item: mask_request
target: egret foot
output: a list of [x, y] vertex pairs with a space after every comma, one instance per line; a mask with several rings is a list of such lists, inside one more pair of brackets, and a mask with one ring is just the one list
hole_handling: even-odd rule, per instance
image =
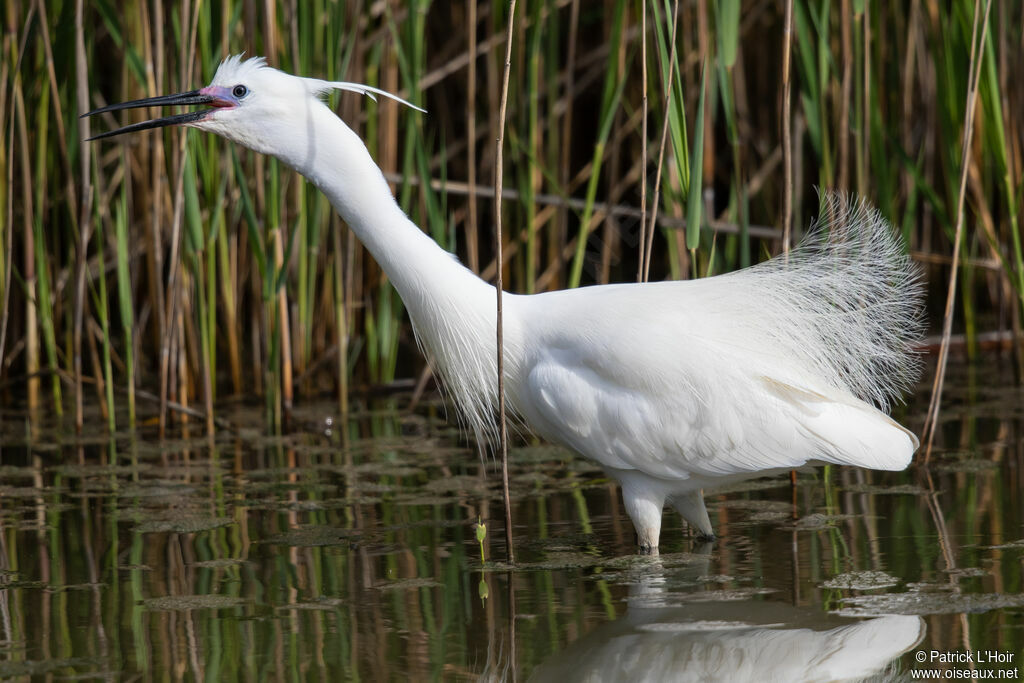
[[690, 492], [675, 494], [669, 497], [669, 502], [679, 513], [687, 523], [697, 531], [697, 539], [701, 541], [706, 540], [710, 541], [716, 539], [713, 530], [706, 508], [701, 490], [690, 491]]
[[659, 550], [658, 546], [642, 545], [638, 545], [637, 554], [641, 555], [654, 556], [659, 556]]
[[643, 477], [624, 477], [621, 482], [623, 500], [627, 513], [632, 521], [637, 535], [638, 553], [643, 554], [657, 554], [664, 501], [664, 492], [653, 486], [649, 486]]

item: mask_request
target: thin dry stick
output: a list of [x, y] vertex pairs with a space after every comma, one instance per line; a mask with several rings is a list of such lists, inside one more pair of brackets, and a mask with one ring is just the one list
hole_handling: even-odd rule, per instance
[[787, 0], [786, 5], [782, 62], [783, 82], [782, 144], [784, 161], [784, 168], [783, 223], [783, 253], [788, 255], [791, 240], [793, 205], [793, 167], [791, 119], [791, 55], [793, 12], [793, 0]]
[[947, 299], [944, 313], [942, 338], [929, 408], [922, 439], [926, 442], [924, 462], [929, 462], [939, 412], [949, 349], [959, 261], [964, 219], [964, 207], [968, 169], [968, 158], [972, 140], [974, 116], [983, 54], [981, 48], [985, 41], [991, 0], [986, 0], [984, 15], [979, 28], [979, 18], [980, 0], [975, 0], [974, 26], [972, 32], [972, 46], [963, 138], [957, 211], [957, 218]]
[[[179, 132], [177, 155], [177, 169], [172, 219], [170, 270], [166, 290], [167, 294], [165, 319], [167, 323], [164, 339], [161, 340], [160, 391], [159, 438], [164, 439], [166, 431], [167, 401], [169, 397], [170, 363], [174, 338], [177, 332], [179, 299], [183, 295], [180, 290], [181, 250], [184, 191], [184, 176], [187, 135], [187, 129]], [[191, 56], [182, 58], [181, 81], [183, 85], [188, 82], [194, 70], [195, 45], [200, 5], [197, 3], [191, 17], [190, 39], [186, 54]], [[188, 17], [188, 6], [182, 15]], [[179, 379], [183, 384], [184, 380], [179, 373]], [[184, 42], [181, 49], [187, 49]]]
[[647, 132], [648, 104], [647, 90], [648, 86], [647, 61], [647, 25], [646, 0], [642, 0], [641, 33], [642, 86], [641, 171], [640, 224], [641, 230], [640, 234], [641, 256], [638, 263], [637, 282], [644, 282], [644, 246], [646, 242], [646, 184], [648, 130]]
[[[509, 483], [507, 433], [504, 381], [503, 346], [503, 292], [502, 267], [496, 267], [496, 323], [499, 436], [505, 516], [505, 524], [507, 559], [511, 565], [515, 562], [512, 533], [512, 525]], [[503, 174], [503, 137], [506, 114], [511, 61], [512, 41], [516, 0], [510, 0], [506, 41], [506, 48], [495, 151], [495, 167], [494, 182], [495, 190], [494, 211], [496, 263], [502, 264], [501, 202]]]
[[[30, 228], [34, 222], [31, 192], [32, 184], [30, 174], [29, 147], [22, 80], [19, 73], [15, 70], [13, 84], [11, 118], [11, 140], [17, 139], [20, 162], [25, 224], [23, 247], [24, 267], [23, 278], [29, 295], [25, 297], [25, 339], [24, 343], [26, 372], [30, 378], [27, 389], [29, 412], [35, 412], [39, 405], [39, 381], [33, 374], [40, 372], [39, 357], [38, 291], [36, 283], [34, 231]], [[8, 188], [12, 187], [13, 175], [9, 175]], [[15, 164], [13, 159], [8, 167], [12, 173]], [[9, 261], [7, 266], [10, 270], [15, 265]], [[13, 156], [14, 146], [10, 147]]]
[[469, 30], [467, 88], [468, 86], [466, 111], [467, 123], [467, 177], [470, 190], [468, 197], [468, 207], [466, 240], [467, 260], [470, 270], [479, 273], [479, 257], [476, 195], [473, 191], [476, 184], [476, 88], [477, 4], [476, 0], [467, 0], [467, 22]]
[[[861, 158], [864, 160], [862, 164], [862, 173], [865, 173], [868, 166], [870, 147], [870, 130], [871, 74], [870, 48], [871, 42], [870, 17], [870, 2], [865, 2], [863, 12], [864, 45], [863, 54], [863, 76], [864, 80], [863, 111], [861, 123], [862, 129], [862, 134], [861, 138], [862, 144]], [[863, 178], [858, 189], [864, 192], [867, 188], [867, 179]]]
[[670, 116], [671, 92], [676, 60], [676, 39], [678, 20], [678, 0], [673, 3], [673, 20], [671, 34], [670, 68], [666, 77], [664, 90], [665, 96], [665, 107], [663, 125], [660, 143], [652, 206], [650, 223], [647, 233], [647, 240], [646, 247], [642, 246], [641, 258], [643, 262], [643, 272], [641, 281], [646, 282], [649, 277], [649, 271], [653, 245], [654, 228], [657, 221], [664, 156], [667, 140]]
[[[788, 258], [791, 240], [793, 205], [793, 165], [791, 119], [791, 57], [793, 10], [793, 0], [786, 1], [782, 62], [783, 84], [782, 119], [782, 144], [784, 175], [783, 198], [783, 236], [782, 243], [784, 258]], [[796, 487], [797, 479], [796, 470], [790, 470], [791, 487], [795, 510], [797, 491]]]
[[[167, 297], [164, 278], [164, 247], [163, 226], [164, 220], [163, 207], [166, 179], [166, 155], [162, 135], [154, 135], [149, 163], [151, 196], [147, 238], [149, 243], [148, 256], [149, 266], [147, 270], [152, 311], [155, 311], [156, 333], [158, 344], [160, 372], [159, 379], [159, 392], [162, 397], [166, 394], [167, 374], [163, 367], [165, 361], [167, 332], [170, 323], [167, 319]], [[164, 91], [164, 80], [166, 71], [164, 41], [164, 23], [160, 21], [153, 22], [147, 17], [143, 22], [144, 26], [151, 22], [153, 26], [153, 47], [149, 48], [149, 40], [145, 44], [145, 49], [150, 53], [147, 59], [147, 94], [154, 95]], [[159, 408], [159, 436], [163, 439], [167, 417], [165, 397]], [[163, 5], [161, 0], [154, 0], [152, 16], [163, 17]], [[146, 13], [146, 3], [142, 3], [141, 10]]]
[[850, 106], [851, 100], [853, 59], [852, 52], [852, 8], [849, 0], [843, 0], [841, 7], [841, 29], [842, 73], [839, 121], [838, 186], [840, 190], [846, 192], [849, 188], [849, 178]]
[[[10, 295], [13, 259], [13, 202], [7, 202], [7, 207], [5, 224], [4, 245], [5, 254], [4, 258], [5, 270], [3, 284], [3, 297], [0, 303], [0, 368], [3, 362], [10, 310]], [[7, 164], [6, 185], [5, 192], [8, 197], [12, 196], [14, 163]], [[13, 150], [14, 130], [12, 126], [7, 137], [7, 150]], [[5, 63], [0, 69], [0, 82], [7, 82], [7, 66]]]
[[[584, 199], [542, 193], [533, 195], [533, 201], [546, 209], [538, 213], [537, 222], [540, 227], [550, 220], [554, 209], [564, 207], [581, 212], [587, 204]], [[640, 218], [640, 208], [628, 205], [594, 201], [592, 221], [588, 229], [600, 223], [606, 216], [634, 218]], [[431, 177], [429, 184], [432, 189], [452, 195], [466, 195], [469, 191], [467, 183]], [[781, 240], [782, 233], [779, 228], [750, 223], [748, 230], [751, 237], [775, 241]], [[707, 224], [719, 233], [740, 234], [739, 224], [709, 217]], [[674, 216], [659, 215], [655, 222], [664, 228], [679, 229], [685, 228], [685, 220]], [[415, 176], [404, 180], [397, 173], [383, 173], [389, 182], [406, 182], [415, 187], [421, 180]], [[502, 200], [522, 201], [522, 196], [516, 189], [503, 188]], [[494, 198], [494, 188], [477, 186], [473, 192], [479, 197]], [[479, 273], [484, 280], [492, 278], [493, 261]], [[779, 160], [769, 159], [764, 171], [772, 171]], [[510, 248], [512, 252], [505, 252], [506, 261], [516, 249], [516, 243], [512, 242]], [[525, 228], [514, 240], [525, 241]], [[568, 256], [572, 256], [575, 252], [569, 249]]]
[[[81, 145], [80, 178], [82, 185], [82, 204], [80, 208], [78, 249], [76, 251], [76, 284], [74, 304], [73, 361], [75, 384], [75, 423], [76, 431], [81, 432], [84, 425], [84, 412], [81, 363], [82, 326], [85, 306], [86, 270], [87, 249], [91, 236], [92, 193], [90, 168], [91, 164], [91, 146]], [[88, 91], [85, 50], [81, 31], [83, 24], [83, 4], [79, 0], [76, 4], [75, 15], [76, 33], [76, 89], [77, 103], [80, 111], [88, 111]], [[82, 139], [89, 137], [90, 123], [87, 118], [80, 121]]]

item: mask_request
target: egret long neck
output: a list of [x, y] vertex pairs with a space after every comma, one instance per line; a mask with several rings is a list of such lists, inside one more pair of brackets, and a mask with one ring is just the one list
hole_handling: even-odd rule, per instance
[[[319, 187], [384, 270], [406, 305], [419, 341], [449, 390], [466, 424], [480, 440], [494, 434], [493, 418], [496, 395], [495, 289], [466, 268], [409, 220], [396, 202], [382, 174], [359, 138], [325, 106], [314, 107], [304, 127], [312, 137], [277, 155]], [[509, 315], [505, 315], [505, 368], [518, 364], [520, 350]]]
[[493, 300], [493, 288], [464, 267], [429, 236], [412, 223], [397, 204], [385, 179], [360, 138], [325, 106], [314, 108], [306, 122], [312, 144], [297, 145], [293, 158], [282, 158], [316, 185], [325, 195], [386, 273], [415, 317], [422, 297], [438, 296], [445, 289], [450, 296], [479, 298], [489, 295]]

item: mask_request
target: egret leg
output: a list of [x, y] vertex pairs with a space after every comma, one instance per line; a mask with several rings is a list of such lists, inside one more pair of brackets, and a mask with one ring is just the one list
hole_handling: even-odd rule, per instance
[[656, 555], [658, 551], [661, 521], [665, 498], [664, 492], [655, 487], [645, 486], [643, 482], [629, 479], [625, 479], [621, 481], [623, 498], [627, 513], [635, 526], [640, 554], [649, 554]]
[[698, 533], [697, 538], [701, 541], [711, 541], [715, 538], [703, 497], [700, 489], [686, 493], [676, 494], [670, 497], [669, 502], [691, 526], [695, 527]]

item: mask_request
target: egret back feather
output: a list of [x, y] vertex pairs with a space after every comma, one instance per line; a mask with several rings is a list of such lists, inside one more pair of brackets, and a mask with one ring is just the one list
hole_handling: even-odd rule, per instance
[[885, 410], [914, 384], [920, 374], [921, 360], [915, 347], [923, 331], [923, 299], [920, 275], [885, 218], [862, 199], [852, 199], [841, 193], [824, 193], [821, 215], [801, 244], [787, 256], [781, 255], [758, 265], [721, 277], [735, 286], [736, 304], [743, 307], [744, 325], [748, 332], [777, 348], [831, 386], [846, 389], [855, 396]]

